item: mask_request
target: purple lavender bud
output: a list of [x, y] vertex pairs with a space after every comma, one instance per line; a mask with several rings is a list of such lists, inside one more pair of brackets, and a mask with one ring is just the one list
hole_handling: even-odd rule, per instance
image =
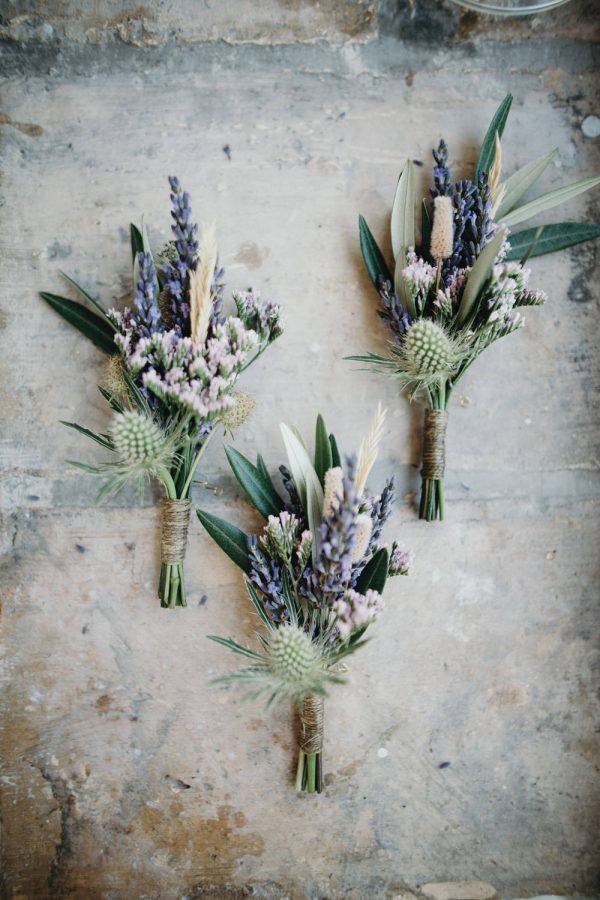
[[378, 291], [383, 309], [377, 313], [383, 320], [387, 322], [392, 332], [398, 337], [403, 337], [411, 323], [411, 319], [407, 311], [399, 301], [390, 281], [385, 280], [379, 275], [378, 284]]
[[140, 252], [137, 257], [139, 273], [136, 289], [134, 304], [136, 312], [135, 317], [139, 335], [147, 337], [154, 332], [164, 330], [159, 325], [161, 318], [160, 309], [158, 303], [158, 284], [154, 265], [151, 254]]
[[435, 188], [430, 192], [432, 197], [450, 195], [451, 191], [450, 171], [447, 165], [448, 159], [448, 148], [443, 138], [439, 143], [437, 151], [433, 149], [432, 154], [436, 164], [433, 171]]
[[174, 176], [169, 176], [172, 209], [171, 214], [173, 220], [172, 229], [179, 260], [173, 264], [167, 263], [164, 268], [165, 286], [170, 296], [170, 308], [174, 328], [185, 336], [189, 335], [189, 272], [197, 267], [198, 242], [196, 238], [197, 232], [197, 225], [190, 222], [192, 212], [190, 195], [182, 190], [179, 180]]
[[370, 545], [370, 549], [374, 549], [381, 535], [384, 526], [391, 514], [394, 497], [395, 484], [393, 475], [387, 481], [380, 495], [373, 500], [371, 511], [371, 515], [373, 524]]

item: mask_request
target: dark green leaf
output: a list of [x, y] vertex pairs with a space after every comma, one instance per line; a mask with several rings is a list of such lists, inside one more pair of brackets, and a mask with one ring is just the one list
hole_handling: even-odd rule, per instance
[[422, 216], [421, 239], [421, 256], [426, 259], [429, 258], [429, 253], [431, 233], [431, 220], [427, 201], [423, 198], [422, 205]]
[[114, 450], [113, 442], [107, 438], [81, 426], [76, 423], [68, 422], [61, 419], [61, 424], [62, 424], [77, 431], [87, 437], [104, 447], [110, 450]]
[[388, 574], [389, 562], [389, 554], [387, 548], [380, 548], [369, 561], [363, 570], [359, 578], [357, 585], [357, 590], [363, 594], [370, 589], [383, 593]]
[[520, 260], [527, 256], [538, 256], [561, 250], [600, 236], [600, 225], [593, 223], [578, 223], [566, 222], [527, 229], [510, 234], [509, 240], [511, 248], [506, 258], [508, 260]]
[[131, 244], [132, 260], [136, 260], [137, 254], [144, 251], [144, 243], [142, 234], [135, 224], [130, 223], [130, 240]]
[[124, 412], [125, 407], [102, 386], [98, 384], [98, 389], [105, 400], [109, 403], [113, 410], [119, 413]]
[[332, 466], [332, 450], [323, 417], [319, 414], [317, 418], [316, 426], [315, 445], [315, 470], [322, 485], [324, 485], [325, 474]]
[[362, 214], [359, 218], [359, 232], [361, 252], [370, 278], [377, 290], [379, 289], [379, 282], [380, 278], [393, 284], [393, 278], [382, 254]]
[[209, 534], [233, 562], [245, 572], [250, 573], [250, 563], [248, 553], [248, 536], [239, 528], [217, 517], [197, 508], [196, 512], [200, 521]]
[[335, 436], [332, 434], [329, 435], [329, 440], [331, 448], [332, 458], [332, 467], [341, 467], [342, 463], [341, 458]]
[[259, 512], [266, 518], [270, 515], [277, 516], [284, 507], [283, 501], [276, 492], [270, 479], [265, 479], [260, 470], [245, 457], [231, 446], [225, 446], [225, 453], [236, 478], [252, 503]]
[[63, 277], [96, 308], [109, 323], [113, 332], [115, 329], [111, 322], [106, 316], [106, 312], [99, 302], [94, 298], [81, 286], [72, 278], [63, 271], [59, 270]]
[[351, 634], [350, 638], [348, 643], [350, 647], [358, 643], [368, 628], [369, 622], [359, 628]]
[[40, 292], [40, 296], [51, 306], [67, 321], [87, 337], [100, 349], [109, 354], [114, 354], [117, 349], [114, 343], [113, 336], [114, 332], [112, 327], [105, 318], [101, 318], [78, 302], [46, 292]]
[[481, 171], [488, 173], [492, 167], [495, 159], [496, 147], [496, 133], [500, 139], [504, 130], [513, 99], [513, 95], [508, 93], [498, 108], [491, 122], [483, 142], [476, 168], [476, 174]]
[[275, 486], [261, 454], [258, 454], [256, 467], [257, 469], [264, 479], [264, 480], [270, 484], [274, 492], [277, 493]]

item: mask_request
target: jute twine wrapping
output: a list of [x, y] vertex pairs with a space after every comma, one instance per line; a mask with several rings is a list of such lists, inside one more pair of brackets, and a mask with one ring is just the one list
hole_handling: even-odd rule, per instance
[[424, 430], [422, 475], [425, 480], [438, 480], [443, 479], [445, 470], [445, 440], [448, 418], [446, 410], [425, 409]]
[[323, 747], [324, 729], [324, 698], [315, 696], [309, 696], [304, 698], [302, 710], [300, 716], [301, 725], [300, 748], [308, 755], [316, 754], [321, 752]]
[[167, 563], [181, 562], [185, 560], [190, 512], [192, 508], [192, 501], [188, 499], [163, 499], [163, 510], [161, 544], [161, 562]]

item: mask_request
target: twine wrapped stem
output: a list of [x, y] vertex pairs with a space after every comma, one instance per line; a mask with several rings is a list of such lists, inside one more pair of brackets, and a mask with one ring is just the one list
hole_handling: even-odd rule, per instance
[[444, 410], [426, 408], [425, 412], [424, 427], [422, 478], [428, 480], [443, 480], [445, 469], [445, 440], [448, 418], [448, 413]]
[[323, 780], [322, 769], [322, 753], [324, 733], [324, 701], [322, 697], [314, 696], [308, 696], [304, 698], [300, 716], [301, 731], [299, 744], [300, 744], [296, 786], [297, 790], [306, 789], [309, 793], [316, 792], [321, 793]]
[[324, 701], [322, 697], [313, 696], [309, 696], [304, 698], [302, 710], [300, 715], [301, 725], [300, 748], [308, 755], [316, 754], [321, 752], [323, 747], [324, 727]]
[[192, 501], [188, 499], [164, 499], [163, 504], [161, 547], [161, 572], [159, 584], [159, 595], [162, 607], [170, 608], [187, 605], [185, 589], [183, 563], [186, 553], [190, 512], [192, 508]]
[[182, 562], [185, 558], [186, 553], [190, 513], [192, 508], [192, 501], [188, 499], [163, 499], [163, 511], [161, 545], [161, 561], [165, 564]]

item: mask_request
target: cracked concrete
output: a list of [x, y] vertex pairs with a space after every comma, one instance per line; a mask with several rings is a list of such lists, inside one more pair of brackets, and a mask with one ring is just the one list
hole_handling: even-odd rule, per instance
[[[131, 3], [115, 21], [109, 3], [17, 2], [2, 8], [0, 135], [3, 308], [0, 321], [3, 433], [0, 501], [4, 667], [2, 671], [2, 887], [7, 897], [143, 897], [388, 898], [414, 895], [428, 882], [482, 878], [504, 896], [597, 894], [597, 584], [599, 476], [597, 436], [598, 246], [590, 246], [533, 262], [533, 280], [551, 295], [546, 308], [528, 311], [527, 329], [487, 352], [465, 380], [451, 410], [448, 453], [448, 522], [436, 528], [415, 519], [421, 411], [398, 396], [395, 386], [356, 371], [344, 355], [385, 346], [386, 335], [357, 252], [356, 217], [361, 210], [382, 240], [399, 165], [406, 154], [428, 165], [430, 148], [444, 134], [459, 173], [474, 162], [477, 144], [499, 99], [510, 89], [516, 98], [504, 145], [510, 170], [555, 144], [560, 152], [543, 185], [548, 189], [598, 171], [598, 142], [581, 125], [598, 110], [594, 4], [578, 0], [549, 16], [509, 23], [478, 18], [435, 0], [424, 3], [267, 3], [252, 17], [249, 4], [157, 4], [150, 14]], [[379, 397], [391, 410], [376, 481], [393, 468], [400, 488], [394, 531], [417, 552], [414, 575], [394, 587], [372, 643], [352, 660], [349, 688], [337, 690], [327, 703], [326, 794], [298, 799], [291, 788], [293, 730], [289, 709], [263, 716], [262, 709], [208, 683], [233, 663], [205, 634], [230, 632], [250, 642], [254, 626], [238, 573], [194, 525], [186, 564], [191, 605], [181, 612], [161, 612], [154, 596], [159, 535], [156, 495], [125, 492], [96, 509], [94, 480], [65, 465], [67, 458], [99, 458], [60, 419], [105, 429], [108, 416], [95, 386], [102, 377], [102, 357], [37, 299], [38, 289], [67, 292], [58, 270], [63, 267], [109, 304], [129, 291], [127, 223], [144, 213], [157, 243], [169, 230], [166, 174], [174, 172], [190, 188], [199, 220], [216, 219], [229, 288], [255, 285], [284, 305], [287, 333], [249, 374], [244, 387], [256, 395], [257, 410], [236, 441], [242, 453], [261, 448], [272, 469], [282, 460], [276, 424], [283, 413], [307, 432], [319, 408], [346, 448], [354, 447]], [[207, 453], [203, 476], [224, 489], [221, 496], [198, 492], [198, 503], [249, 528], [254, 525], [215, 443]], [[564, 218], [597, 220], [600, 197], [581, 196], [563, 209]]]

